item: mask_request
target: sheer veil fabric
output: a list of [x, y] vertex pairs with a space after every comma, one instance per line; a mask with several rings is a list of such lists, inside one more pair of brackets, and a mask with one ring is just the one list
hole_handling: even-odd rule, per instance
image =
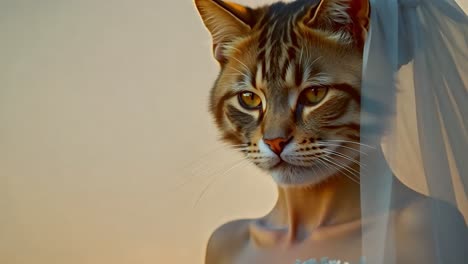
[[444, 207], [451, 205], [468, 217], [468, 133], [467, 129], [468, 109], [467, 85], [468, 81], [468, 19], [463, 10], [452, 0], [371, 0], [371, 25], [364, 53], [361, 120], [361, 152], [369, 152], [369, 146], [379, 146], [373, 155], [361, 155], [361, 203], [363, 219], [373, 219], [373, 225], [363, 227], [363, 254], [367, 259], [366, 264], [396, 263], [395, 251], [396, 241], [392, 227], [392, 212], [399, 204], [410, 203], [395, 186], [396, 176], [407, 185], [434, 199], [431, 212], [433, 234], [431, 238], [436, 246], [433, 263], [461, 263], [467, 260], [453, 254], [450, 249], [460, 247], [460, 241], [446, 234], [466, 234], [466, 225], [453, 225], [454, 218], [446, 215]]

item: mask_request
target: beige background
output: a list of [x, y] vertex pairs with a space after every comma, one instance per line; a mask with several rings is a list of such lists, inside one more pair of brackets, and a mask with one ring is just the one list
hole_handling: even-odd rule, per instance
[[[211, 59], [210, 40], [190, 0], [132, 0], [83, 0], [77, 1], [55, 0], [0, 0], [0, 263], [5, 264], [202, 263], [206, 240], [213, 229], [231, 218], [258, 216], [266, 212], [275, 198], [274, 185], [268, 177], [249, 165], [237, 163], [242, 157], [225, 149], [216, 140], [217, 133], [207, 112], [208, 91], [217, 73], [217, 64]], [[243, 0], [239, 3], [271, 2]]]

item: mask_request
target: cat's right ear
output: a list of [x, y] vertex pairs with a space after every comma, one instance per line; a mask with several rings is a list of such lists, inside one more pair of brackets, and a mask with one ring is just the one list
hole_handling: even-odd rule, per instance
[[205, 25], [211, 34], [213, 41], [213, 50], [214, 56], [220, 63], [224, 63], [226, 61], [225, 52], [225, 46], [234, 40], [247, 34], [251, 29], [253, 22], [252, 10], [250, 8], [237, 4], [220, 0], [195, 0], [195, 4]]

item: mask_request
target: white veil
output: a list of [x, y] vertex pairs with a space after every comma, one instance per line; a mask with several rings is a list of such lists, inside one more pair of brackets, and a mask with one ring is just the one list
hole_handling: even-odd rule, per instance
[[[407, 185], [441, 202], [432, 203], [431, 217], [432, 243], [435, 247], [431, 264], [462, 263], [467, 260], [468, 245], [460, 243], [467, 240], [466, 224], [454, 223], [457, 218], [446, 214], [447, 203], [454, 206], [467, 217], [468, 169], [468, 95], [467, 91], [468, 75], [468, 19], [463, 10], [452, 0], [371, 0], [371, 26], [365, 49], [362, 87], [361, 138], [364, 152], [365, 145], [383, 145], [383, 153], [361, 157], [361, 162], [367, 166], [361, 169], [361, 202], [363, 219], [370, 218], [375, 219], [371, 227], [363, 227], [363, 254], [370, 264], [397, 263], [394, 252], [396, 247], [392, 211], [401, 204], [408, 202], [396, 187], [394, 174]], [[452, 249], [465, 247], [464, 252], [454, 254]]]

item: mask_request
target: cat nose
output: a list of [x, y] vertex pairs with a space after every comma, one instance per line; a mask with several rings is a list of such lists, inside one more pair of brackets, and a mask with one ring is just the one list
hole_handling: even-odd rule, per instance
[[264, 142], [269, 146], [272, 151], [278, 155], [282, 152], [284, 148], [292, 139], [292, 137], [288, 138], [283, 138], [267, 139], [263, 139]]

